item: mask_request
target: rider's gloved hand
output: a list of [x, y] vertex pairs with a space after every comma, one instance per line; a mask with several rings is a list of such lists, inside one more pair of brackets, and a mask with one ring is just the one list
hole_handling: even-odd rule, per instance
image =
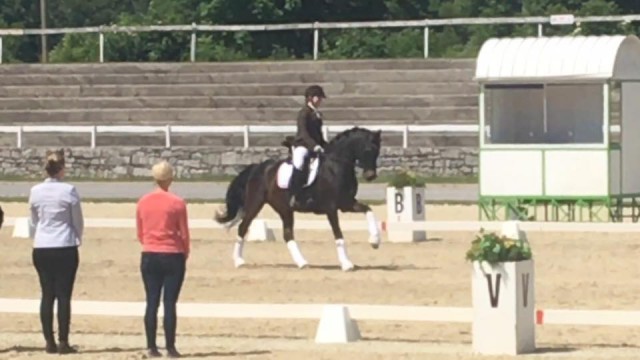
[[319, 152], [324, 152], [324, 150], [320, 145], [316, 145], [314, 148], [314, 152], [321, 153]]

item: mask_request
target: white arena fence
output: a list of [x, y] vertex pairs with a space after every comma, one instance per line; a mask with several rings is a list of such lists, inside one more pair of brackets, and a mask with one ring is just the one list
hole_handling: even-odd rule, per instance
[[[295, 134], [297, 127], [288, 125], [255, 125], [221, 126], [173, 125], [152, 126], [108, 125], [78, 125], [74, 126], [58, 125], [27, 125], [23, 126], [0, 126], [0, 133], [16, 133], [16, 146], [21, 149], [24, 145], [23, 134], [28, 133], [84, 133], [90, 135], [90, 148], [96, 148], [97, 135], [102, 133], [121, 134], [163, 134], [165, 138], [165, 148], [171, 148], [171, 140], [172, 134], [243, 134], [243, 144], [244, 148], [250, 147], [250, 134]], [[394, 133], [401, 134], [403, 139], [403, 148], [408, 148], [408, 139], [410, 133], [423, 134], [442, 134], [463, 136], [478, 135], [479, 125], [443, 124], [444, 125], [357, 125], [360, 127], [375, 131], [380, 130], [386, 133]], [[329, 140], [330, 134], [345, 131], [355, 125], [328, 125], [323, 128], [325, 138]], [[610, 127], [613, 133], [620, 131], [620, 125], [615, 125]]]
[[[434, 232], [476, 232], [482, 229], [489, 231], [500, 231], [504, 223], [500, 221], [420, 221], [396, 223], [388, 223], [384, 221], [378, 221], [378, 228], [383, 232], [387, 232], [390, 228], [401, 230], [422, 230]], [[519, 227], [522, 231], [537, 232], [596, 232], [619, 233], [635, 233], [640, 232], [640, 223], [628, 222], [624, 223], [546, 222], [518, 222]], [[84, 218], [85, 228], [106, 229], [135, 229], [136, 225], [134, 218]], [[327, 220], [313, 220], [297, 219], [293, 228], [304, 230], [331, 230]], [[189, 219], [189, 228], [194, 229], [224, 229], [224, 226], [219, 224], [212, 219], [197, 218], [199, 219]], [[340, 226], [343, 231], [368, 231], [368, 224], [366, 220], [348, 220], [340, 219]], [[264, 219], [256, 218], [252, 223], [262, 222], [270, 229], [282, 229], [282, 223], [280, 219]], [[22, 226], [26, 226], [26, 218], [14, 217], [6, 217], [3, 226], [14, 226], [17, 222], [22, 221]]]
[[[18, 148], [23, 148], [23, 133], [85, 133], [90, 135], [91, 148], [95, 148], [97, 135], [102, 133], [121, 134], [164, 134], [166, 148], [170, 148], [172, 134], [242, 134], [244, 139], [244, 148], [248, 148], [250, 144], [250, 134], [295, 134], [297, 127], [286, 125], [254, 125], [220, 126], [173, 125], [151, 126], [89, 125], [68, 126], [62, 125], [49, 125], [43, 126], [31, 125], [23, 126], [0, 126], [0, 133], [16, 133], [16, 144]], [[403, 138], [403, 148], [408, 148], [408, 137], [410, 133], [445, 134], [460, 134], [467, 135], [477, 133], [478, 125], [446, 125], [357, 125], [371, 130], [381, 130], [386, 133], [394, 133], [401, 134]], [[326, 125], [324, 129], [325, 138], [329, 138], [330, 134], [345, 131], [355, 125]]]
[[[301, 319], [320, 320], [324, 304], [273, 304], [183, 303], [179, 302], [176, 307], [180, 317], [191, 318], [263, 319]], [[444, 307], [388, 305], [343, 304], [349, 311], [351, 318], [358, 320], [365, 320], [403, 322], [426, 322], [471, 323], [473, 319], [473, 309], [464, 307]], [[536, 324], [600, 326], [640, 326], [640, 311], [552, 309], [546, 310], [536, 309]], [[85, 301], [73, 300], [72, 305], [74, 315], [114, 316], [121, 317], [140, 317], [144, 312], [146, 303], [138, 302]], [[0, 313], [38, 314], [40, 301], [32, 299], [0, 298]], [[158, 315], [162, 318], [163, 312], [161, 303]]]

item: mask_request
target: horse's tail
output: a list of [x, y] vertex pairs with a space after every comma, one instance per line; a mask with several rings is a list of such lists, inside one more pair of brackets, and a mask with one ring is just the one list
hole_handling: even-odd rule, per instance
[[[242, 211], [244, 204], [246, 187], [254, 169], [259, 164], [251, 164], [241, 171], [231, 182], [227, 190], [225, 199], [226, 209], [225, 211], [216, 213], [214, 219], [220, 224], [226, 224], [242, 216]], [[233, 226], [232, 222], [228, 227]]]

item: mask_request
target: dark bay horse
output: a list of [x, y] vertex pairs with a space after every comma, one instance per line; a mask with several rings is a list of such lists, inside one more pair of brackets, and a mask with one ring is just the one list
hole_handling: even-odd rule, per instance
[[[278, 169], [286, 160], [269, 160], [250, 165], [244, 169], [231, 181], [226, 194], [226, 210], [215, 215], [215, 220], [229, 229], [240, 221], [232, 258], [236, 267], [240, 267], [245, 263], [242, 254], [245, 237], [251, 223], [265, 204], [269, 204], [280, 216], [283, 226], [283, 236], [291, 256], [298, 267], [303, 268], [308, 265], [294, 239], [294, 211], [326, 215], [333, 232], [339, 261], [343, 271], [354, 270], [354, 264], [349, 260], [338, 218], [338, 211], [347, 212], [365, 213], [370, 235], [369, 242], [374, 249], [378, 248], [380, 241], [378, 225], [371, 208], [355, 199], [358, 187], [355, 169], [357, 165], [363, 168], [363, 177], [370, 182], [377, 177], [376, 169], [381, 143], [381, 131], [372, 131], [362, 128], [354, 127], [336, 135], [325, 147], [325, 153], [317, 155], [318, 166], [315, 181], [302, 190], [301, 196], [312, 201], [290, 208], [287, 199], [287, 190], [278, 186]], [[286, 140], [283, 145], [291, 147]]]

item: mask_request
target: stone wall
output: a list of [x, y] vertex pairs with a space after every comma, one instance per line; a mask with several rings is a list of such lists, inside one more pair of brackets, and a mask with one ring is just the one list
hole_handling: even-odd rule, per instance
[[[99, 178], [122, 179], [149, 176], [150, 166], [160, 159], [169, 159], [175, 167], [177, 178], [204, 179], [213, 178], [223, 175], [234, 175], [246, 165], [269, 158], [278, 159], [286, 156], [286, 149], [282, 147], [266, 148], [262, 147], [242, 148], [221, 148], [187, 147], [170, 149], [146, 147], [109, 147], [92, 149], [88, 148], [74, 147], [65, 149], [67, 164], [67, 176], [75, 178]], [[438, 148], [415, 147], [407, 149], [395, 148], [383, 148], [379, 163], [379, 175], [401, 169], [409, 169], [425, 176], [467, 176], [476, 175], [478, 171], [478, 148], [446, 147]], [[0, 150], [0, 176], [7, 178], [42, 178], [44, 157], [47, 148], [5, 148]]]

